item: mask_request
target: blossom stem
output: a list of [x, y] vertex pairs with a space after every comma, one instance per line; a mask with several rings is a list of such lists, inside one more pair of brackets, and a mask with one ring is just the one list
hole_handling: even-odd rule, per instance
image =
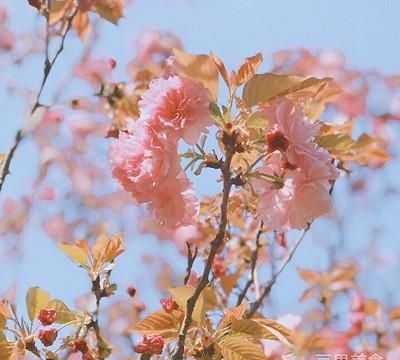
[[230, 166], [236, 149], [231, 145], [226, 145], [226, 157], [221, 167], [223, 178], [223, 191], [221, 203], [221, 211], [219, 225], [217, 233], [211, 244], [210, 251], [200, 280], [191, 297], [187, 301], [185, 315], [179, 334], [175, 350], [172, 359], [175, 360], [183, 360], [186, 337], [190, 326], [192, 322], [192, 316], [196, 303], [202, 292], [209, 283], [209, 277], [214, 259], [217, 253], [218, 249], [223, 243], [228, 222], [228, 215], [229, 197], [232, 184]]

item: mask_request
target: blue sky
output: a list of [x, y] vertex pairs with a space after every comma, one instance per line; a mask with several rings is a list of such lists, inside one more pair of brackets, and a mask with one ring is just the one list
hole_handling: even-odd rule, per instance
[[[357, 68], [365, 70], [376, 69], [385, 73], [400, 73], [400, 28], [398, 24], [400, 1], [336, 0], [321, 1], [315, 0], [268, 1], [263, 0], [137, 0], [128, 10], [118, 27], [105, 23], [101, 27], [101, 42], [95, 47], [99, 55], [112, 56], [118, 61], [118, 76], [123, 78], [123, 66], [134, 54], [133, 38], [143, 29], [153, 28], [171, 32], [179, 37], [187, 51], [197, 53], [213, 51], [221, 57], [228, 68], [234, 68], [245, 57], [260, 51], [264, 54], [265, 61], [260, 70], [266, 70], [270, 63], [270, 55], [281, 49], [304, 47], [311, 50], [326, 49], [338, 49], [344, 53], [348, 62]], [[21, 302], [26, 289], [31, 285], [39, 285], [71, 303], [74, 297], [88, 290], [88, 284], [82, 271], [76, 268], [63, 256], [40, 230], [39, 217], [35, 214], [31, 225], [26, 229], [24, 237], [24, 254], [17, 262], [1, 264], [0, 290], [5, 289], [11, 278], [19, 281], [18, 298]], [[350, 254], [357, 256], [374, 226], [379, 227], [385, 224], [385, 230], [379, 234], [380, 245], [389, 252], [398, 253], [399, 249], [397, 232], [394, 216], [400, 212], [399, 202], [392, 198], [382, 203], [381, 185], [389, 179], [395, 184], [399, 182], [398, 165], [398, 161], [390, 163], [381, 174], [370, 172], [365, 175], [373, 179], [373, 187], [367, 201], [361, 198], [351, 205], [340, 199], [337, 204], [347, 215], [347, 239], [351, 239]], [[328, 221], [320, 221], [315, 225], [315, 229], [302, 245], [291, 266], [282, 276], [274, 291], [276, 312], [296, 311], [294, 297], [299, 295], [303, 287], [295, 276], [295, 266], [323, 268], [327, 260], [319, 246], [321, 237], [325, 241], [339, 236]], [[122, 257], [114, 275], [123, 284], [130, 282], [137, 283], [140, 290], [145, 294], [149, 294], [149, 285], [146, 281], [148, 269], [135, 266], [140, 254], [148, 252], [164, 253], [175, 262], [177, 267], [184, 270], [184, 260], [177, 260], [174, 250], [170, 244], [157, 244], [153, 238], [139, 236], [129, 243], [130, 253]], [[35, 157], [32, 145], [27, 141], [18, 151], [13, 167], [13, 174], [9, 177], [0, 197], [0, 201], [10, 194], [17, 198], [29, 188], [35, 168]], [[0, 132], [1, 136], [0, 151], [7, 148], [24, 112], [25, 106], [19, 99], [9, 99], [0, 86]], [[23, 1], [0, 0], [10, 6], [13, 28], [22, 31], [29, 31], [37, 20], [34, 10]], [[31, 88], [37, 88], [42, 71], [41, 58], [35, 58], [22, 68], [9, 74], [0, 68], [0, 81], [14, 77]], [[52, 82], [60, 79], [66, 66], [78, 55], [82, 45], [76, 40], [69, 40], [44, 93], [44, 99], [51, 99]], [[396, 274], [398, 263], [389, 276], [376, 272], [372, 278], [386, 288]], [[373, 295], [383, 295], [381, 288], [368, 285], [367, 290]], [[345, 195], [345, 186], [339, 184], [336, 192]], [[148, 299], [151, 306], [156, 306], [157, 299]], [[289, 289], [293, 295], [288, 296]]]

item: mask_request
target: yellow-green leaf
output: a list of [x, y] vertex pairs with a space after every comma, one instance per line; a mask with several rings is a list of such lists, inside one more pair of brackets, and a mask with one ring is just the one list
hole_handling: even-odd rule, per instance
[[88, 257], [85, 251], [80, 247], [76, 245], [74, 245], [63, 243], [58, 244], [58, 246], [71, 260], [79, 265], [84, 265], [87, 263], [87, 259]]
[[30, 320], [34, 320], [37, 316], [39, 313], [40, 309], [45, 308], [46, 306], [49, 302], [50, 301], [50, 297], [48, 293], [38, 287], [33, 287], [28, 290], [26, 297], [26, 306], [28, 314]]
[[174, 68], [178, 75], [189, 77], [202, 83], [210, 92], [214, 101], [217, 97], [218, 91], [218, 69], [211, 55], [201, 54], [197, 55], [186, 53], [178, 49], [174, 49], [173, 53], [175, 57], [174, 62]]
[[[182, 287], [170, 288], [169, 290], [174, 300], [179, 306], [182, 311], [186, 311], [186, 304], [188, 299], [194, 294], [195, 288], [191, 286], [187, 285]], [[195, 306], [193, 313], [193, 319], [200, 324], [204, 319], [204, 299], [203, 294], [200, 294]]]
[[55, 299], [49, 302], [46, 307], [49, 308], [56, 310], [56, 317], [55, 322], [60, 324], [64, 324], [75, 320], [80, 320], [80, 318], [83, 322], [84, 316], [83, 312], [79, 312], [71, 311], [61, 300]]
[[262, 116], [260, 112], [253, 112], [246, 120], [246, 124], [247, 128], [254, 129], [265, 129], [268, 124], [267, 120]]
[[282, 96], [299, 91], [303, 91], [310, 89], [309, 93], [305, 92], [303, 96], [307, 95], [311, 96], [317, 93], [319, 89], [332, 79], [326, 78], [319, 79], [311, 77], [312, 78], [307, 78], [296, 76], [281, 74], [265, 73], [263, 74], [256, 74], [247, 82], [243, 89], [243, 95], [242, 93], [243, 100], [247, 106], [251, 107], [258, 104], [263, 103], [278, 96]]
[[239, 337], [233, 337], [225, 340], [220, 344], [221, 348], [221, 352], [223, 356], [224, 360], [265, 360], [267, 359], [262, 348], [256, 344]]

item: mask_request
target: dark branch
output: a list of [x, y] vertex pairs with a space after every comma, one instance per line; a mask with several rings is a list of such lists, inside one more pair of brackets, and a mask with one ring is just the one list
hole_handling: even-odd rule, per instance
[[223, 243], [228, 222], [228, 210], [229, 196], [232, 185], [230, 166], [235, 150], [234, 146], [226, 145], [226, 158], [222, 165], [221, 169], [223, 177], [223, 191], [221, 205], [220, 221], [217, 233], [211, 244], [210, 252], [206, 261], [205, 267], [199, 283], [196, 288], [192, 296], [188, 300], [186, 306], [185, 317], [179, 334], [175, 351], [172, 357], [173, 360], [183, 360], [186, 337], [190, 326], [192, 322], [192, 315], [197, 301], [201, 293], [209, 283], [209, 277], [214, 259], [218, 250]]

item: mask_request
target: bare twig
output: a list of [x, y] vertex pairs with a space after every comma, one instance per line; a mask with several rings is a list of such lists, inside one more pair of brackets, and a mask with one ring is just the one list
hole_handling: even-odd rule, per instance
[[220, 221], [217, 233], [211, 244], [210, 251], [200, 280], [192, 296], [187, 301], [185, 315], [179, 334], [175, 351], [172, 357], [173, 360], [183, 360], [186, 337], [190, 326], [192, 322], [192, 315], [197, 301], [201, 293], [209, 283], [209, 277], [214, 259], [220, 246], [222, 245], [225, 235], [228, 222], [228, 210], [229, 196], [232, 185], [231, 174], [230, 169], [232, 158], [235, 152], [234, 146], [226, 145], [226, 157], [221, 167], [223, 178], [223, 191], [221, 205]]
[[198, 251], [198, 247], [196, 246], [193, 254], [193, 251], [192, 253], [191, 244], [188, 242], [186, 242], [186, 244], [188, 251], [187, 260], [187, 264], [186, 275], [184, 279], [184, 283], [185, 285], [187, 284], [190, 277], [191, 271], [194, 263], [197, 256]]
[[280, 266], [262, 290], [261, 294], [257, 300], [253, 303], [251, 305], [249, 309], [246, 314], [246, 318], [251, 318], [262, 304], [264, 300], [269, 294], [273, 286], [277, 280], [280, 275], [284, 270], [293, 257], [293, 256], [304, 237], [308, 230], [310, 226], [303, 230], [295, 241], [286, 258], [281, 264]]
[[[50, 73], [59, 56], [63, 50], [66, 37], [70, 29], [71, 29], [73, 20], [76, 14], [77, 14], [78, 8], [75, 8], [72, 13], [68, 18], [61, 36], [61, 40], [60, 45], [57, 51], [54, 56], [50, 61], [49, 56], [49, 26], [47, 23], [46, 34], [46, 45], [44, 66], [42, 82], [38, 91], [35, 102], [31, 110], [31, 115], [35, 112], [37, 108], [41, 106], [40, 103], [40, 98]], [[23, 130], [23, 125], [17, 132], [14, 137], [12, 145], [10, 149], [4, 156], [4, 157], [0, 163], [0, 193], [4, 183], [7, 176], [10, 172], [10, 168], [11, 162], [18, 147], [21, 142], [26, 135]]]
[[240, 294], [239, 294], [237, 302], [237, 306], [241, 304], [246, 296], [247, 293], [252, 284], [254, 283], [256, 266], [258, 258], [258, 253], [260, 246], [260, 238], [263, 232], [263, 222], [261, 221], [260, 227], [256, 237], [256, 241], [255, 248], [252, 252], [250, 261], [251, 267], [249, 275], [249, 278]]

